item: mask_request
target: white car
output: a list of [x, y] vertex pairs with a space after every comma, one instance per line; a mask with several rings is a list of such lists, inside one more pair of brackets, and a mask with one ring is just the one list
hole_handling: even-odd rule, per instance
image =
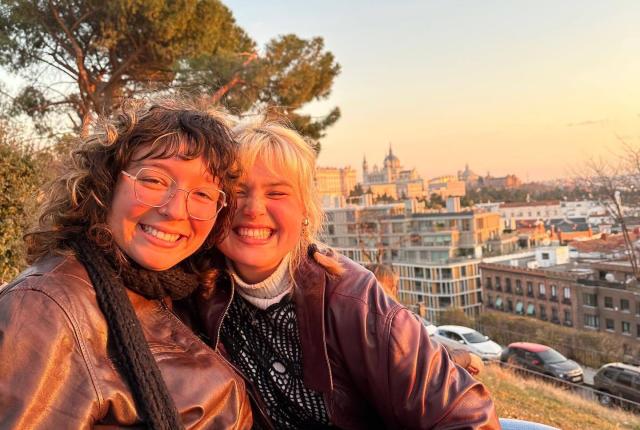
[[488, 336], [483, 335], [477, 331], [468, 327], [453, 325], [445, 325], [437, 327], [435, 335], [432, 337], [451, 350], [458, 349], [464, 349], [479, 356], [484, 360], [495, 360], [499, 359], [503, 348], [498, 344], [490, 340]]

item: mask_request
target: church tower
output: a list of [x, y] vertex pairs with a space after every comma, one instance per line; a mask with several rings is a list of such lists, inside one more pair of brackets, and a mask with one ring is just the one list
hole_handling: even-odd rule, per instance
[[366, 159], [366, 155], [363, 156], [362, 170], [363, 174], [363, 178], [362, 180], [364, 184], [368, 183], [368, 164]]

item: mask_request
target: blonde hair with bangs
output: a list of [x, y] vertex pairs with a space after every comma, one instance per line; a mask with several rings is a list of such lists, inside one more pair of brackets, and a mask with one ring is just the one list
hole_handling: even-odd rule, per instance
[[[310, 245], [318, 243], [318, 235], [324, 220], [324, 215], [315, 183], [315, 166], [317, 154], [310, 144], [299, 134], [294, 130], [277, 121], [262, 119], [242, 122], [232, 129], [235, 138], [238, 143], [240, 165], [244, 172], [259, 160], [271, 171], [287, 178], [293, 178], [294, 189], [304, 209], [304, 215], [308, 222], [303, 228], [300, 240], [296, 246], [291, 252], [290, 267], [292, 274], [302, 261]], [[341, 273], [340, 264], [333, 258], [328, 258], [318, 251], [313, 254], [315, 260], [331, 273], [336, 274]]]

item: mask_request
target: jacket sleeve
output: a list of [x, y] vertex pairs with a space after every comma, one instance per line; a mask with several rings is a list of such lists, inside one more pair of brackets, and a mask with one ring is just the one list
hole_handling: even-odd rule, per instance
[[40, 291], [25, 289], [9, 290], [0, 295], [0, 429], [89, 429], [93, 421], [92, 414], [97, 409], [98, 393], [90, 377], [89, 368], [83, 357], [79, 335], [74, 329], [71, 318], [55, 300]]
[[389, 315], [388, 364], [389, 404], [391, 404], [396, 422], [391, 424], [395, 427], [418, 429], [500, 429], [493, 402], [486, 388], [467, 373], [456, 366], [443, 347], [431, 341], [425, 328], [407, 309], [402, 308]]

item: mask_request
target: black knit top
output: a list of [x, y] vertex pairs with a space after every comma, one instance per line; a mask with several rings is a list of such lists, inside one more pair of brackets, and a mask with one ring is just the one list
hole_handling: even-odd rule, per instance
[[305, 387], [303, 380], [302, 351], [300, 343], [294, 302], [288, 296], [264, 310], [255, 307], [237, 294], [233, 300], [221, 328], [221, 339], [232, 361], [254, 385], [259, 392], [267, 408], [268, 415], [277, 429], [322, 429], [331, 428], [323, 399], [322, 394]]

